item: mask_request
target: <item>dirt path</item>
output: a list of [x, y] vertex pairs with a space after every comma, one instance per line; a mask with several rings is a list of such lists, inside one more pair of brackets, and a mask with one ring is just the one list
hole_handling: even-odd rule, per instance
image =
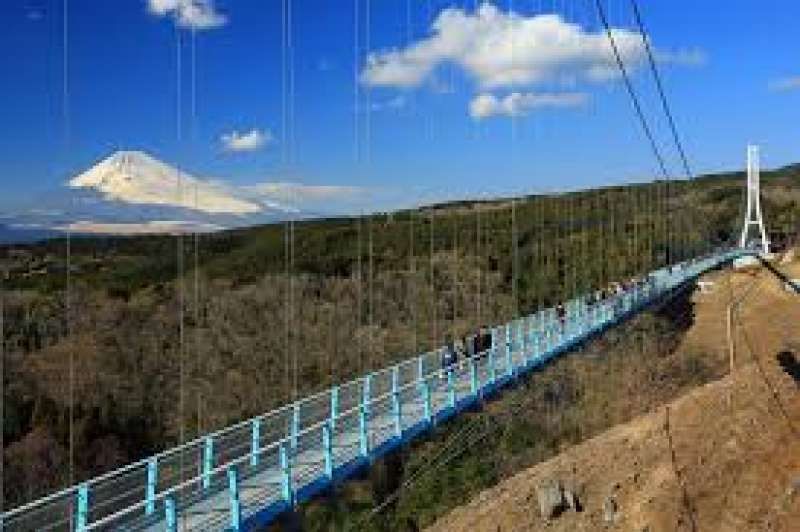
[[[696, 293], [696, 320], [679, 349], [695, 349], [728, 359], [724, 316], [729, 302], [757, 283], [742, 304], [736, 329], [736, 374], [696, 389], [672, 403], [574, 447], [503, 482], [441, 519], [428, 530], [437, 532], [577, 531], [622, 530], [658, 532], [663, 531], [800, 531], [800, 396], [798, 385], [778, 364], [775, 356], [780, 350], [792, 349], [800, 360], [800, 299], [785, 292], [780, 284], [765, 273], [717, 273], [706, 278], [714, 283], [709, 293]], [[583, 511], [568, 510], [548, 522], [541, 517], [537, 496], [537, 486], [552, 479], [577, 492]], [[785, 268], [792, 277], [800, 277], [800, 264]]]

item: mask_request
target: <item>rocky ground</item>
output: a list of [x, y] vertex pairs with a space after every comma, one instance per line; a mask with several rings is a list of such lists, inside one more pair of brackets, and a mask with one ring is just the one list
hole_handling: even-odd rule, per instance
[[[505, 481], [446, 516], [430, 528], [430, 532], [586, 531], [608, 530], [645, 531], [800, 531], [800, 392], [800, 317], [800, 298], [786, 291], [783, 284], [761, 267], [749, 271], [719, 272], [705, 277], [707, 291], [695, 292], [696, 319], [679, 349], [688, 349], [731, 360], [727, 331], [727, 308], [739, 300], [733, 320], [733, 373], [723, 379], [698, 388], [675, 401], [572, 448]], [[775, 265], [789, 277], [800, 278], [800, 264]]]

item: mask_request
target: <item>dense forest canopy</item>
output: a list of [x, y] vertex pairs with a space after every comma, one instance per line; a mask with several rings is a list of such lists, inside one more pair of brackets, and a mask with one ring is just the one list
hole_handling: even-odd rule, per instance
[[[552, 195], [453, 203], [355, 218], [307, 220], [202, 235], [74, 238], [67, 265], [65, 239], [0, 249], [4, 277], [3, 314], [6, 504], [12, 506], [170, 446], [179, 441], [276, 407], [287, 401], [440, 345], [448, 335], [458, 338], [482, 325], [498, 323], [617, 280], [627, 278], [737, 240], [742, 216], [744, 175], [735, 172], [682, 181], [636, 184]], [[800, 166], [762, 173], [763, 210], [775, 240], [797, 232], [800, 212]], [[73, 410], [76, 476], [69, 479], [70, 404]]]

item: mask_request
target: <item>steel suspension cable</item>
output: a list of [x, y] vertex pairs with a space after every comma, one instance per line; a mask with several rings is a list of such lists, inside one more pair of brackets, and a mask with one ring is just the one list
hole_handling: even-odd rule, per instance
[[430, 209], [430, 291], [432, 315], [431, 330], [431, 350], [435, 349], [438, 344], [438, 337], [437, 320], [438, 316], [437, 307], [438, 302], [436, 296], [435, 270], [434, 261], [434, 253], [435, 209], [433, 204]]
[[356, 336], [358, 344], [359, 358], [359, 370], [360, 374], [364, 374], [364, 358], [362, 332], [361, 330], [363, 323], [363, 271], [362, 230], [364, 214], [362, 210], [357, 218], [357, 269], [358, 273], [357, 296], [357, 309], [356, 332]]
[[479, 197], [479, 201], [476, 207], [476, 239], [477, 261], [478, 266], [477, 271], [477, 281], [476, 285], [477, 289], [477, 304], [476, 309], [477, 323], [478, 327], [482, 327], [482, 296], [483, 292], [482, 287], [483, 277], [482, 273], [483, 261], [482, 251], [483, 247], [481, 228], [481, 218], [482, 202]]
[[671, 131], [673, 139], [680, 156], [687, 179], [693, 179], [694, 176], [691, 170], [678, 130], [664, 87], [661, 75], [657, 66], [651, 44], [645, 28], [637, 0], [630, 0], [635, 20], [639, 30], [644, 47], [646, 51], [650, 68], [654, 78], [664, 114], [667, 118]]
[[618, 47], [612, 29], [609, 24], [604, 7], [601, 0], [594, 0], [597, 11], [603, 25], [612, 50], [615, 61], [620, 73], [643, 130], [649, 142], [652, 152], [665, 179], [670, 179], [666, 166], [665, 161], [656, 142], [652, 131], [643, 110], [643, 108], [637, 95]]
[[409, 209], [408, 213], [409, 219], [409, 284], [408, 291], [411, 297], [410, 307], [412, 326], [412, 353], [418, 353], [418, 345], [417, 300], [418, 296], [416, 271], [415, 264], [415, 236], [414, 213], [414, 209]]
[[5, 294], [6, 269], [5, 264], [0, 271], [0, 532], [3, 530], [2, 516], [5, 509], [5, 438], [4, 434], [5, 422], [5, 357], [6, 353], [5, 346]]
[[374, 252], [373, 229], [373, 220], [374, 216], [371, 214], [367, 217], [368, 274], [367, 314], [368, 334], [368, 354], [367, 367], [369, 371], [372, 371], [374, 364], [374, 340], [373, 336], [374, 314]]
[[451, 334], [454, 342], [457, 337], [458, 319], [458, 305], [460, 293], [459, 286], [459, 281], [458, 262], [459, 258], [458, 247], [458, 213], [457, 211], [453, 213], [453, 228], [452, 251], [453, 283], [453, 293], [452, 297], [453, 303], [453, 316], [451, 328]]
[[[69, 0], [63, 0], [62, 27], [62, 113], [65, 155], [69, 152], [71, 137], [70, 88], [69, 39], [70, 32], [69, 17]], [[72, 347], [69, 352], [69, 417], [68, 440], [68, 486], [75, 485], [75, 432], [74, 428], [75, 420], [75, 354]], [[66, 238], [66, 255], [65, 316], [67, 335], [71, 336], [72, 321], [71, 310], [72, 303], [71, 298], [72, 283], [71, 274], [71, 256], [72, 234], [71, 222], [69, 223]], [[4, 456], [0, 455], [0, 461], [4, 460]], [[1, 337], [0, 341], [5, 341]]]
[[[200, 241], [198, 227], [193, 227], [194, 266], [193, 285], [194, 357], [194, 380], [197, 414], [197, 438], [201, 435], [203, 430], [202, 417], [202, 385], [200, 377], [202, 372], [201, 368], [200, 345], [199, 277], [199, 249]], [[190, 136], [192, 144], [196, 144], [197, 114], [197, 60], [196, 29], [192, 28], [191, 32], [190, 65]], [[194, 183], [194, 206], [195, 212], [199, 212], [198, 182]]]
[[519, 315], [519, 297], [517, 283], [518, 283], [519, 267], [518, 239], [517, 238], [516, 213], [516, 199], [512, 199], [511, 206], [511, 234], [512, 256], [512, 319], [516, 319]]

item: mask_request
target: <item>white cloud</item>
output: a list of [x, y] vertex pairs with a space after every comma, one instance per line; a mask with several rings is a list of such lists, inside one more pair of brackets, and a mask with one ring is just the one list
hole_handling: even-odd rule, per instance
[[42, 20], [44, 17], [44, 11], [35, 7], [27, 7], [26, 10], [26, 18], [30, 21], [36, 22]]
[[403, 95], [397, 95], [387, 100], [372, 102], [371, 106], [371, 110], [377, 112], [388, 110], [399, 110], [404, 108], [407, 103], [407, 98]]
[[227, 24], [227, 17], [216, 10], [214, 0], [148, 0], [148, 8], [151, 13], [158, 16], [169, 16], [173, 18], [178, 26], [198, 30], [204, 30], [217, 28]]
[[[502, 11], [492, 4], [484, 3], [474, 13], [455, 7], [443, 10], [433, 23], [431, 35], [401, 49], [386, 50], [370, 54], [362, 74], [362, 83], [374, 86], [399, 87], [417, 87], [432, 76], [437, 67], [449, 63], [459, 65], [485, 89], [543, 84], [573, 84], [578, 81], [596, 82], [616, 78], [618, 74], [614, 57], [605, 32], [592, 33], [583, 29], [580, 25], [567, 22], [557, 14], [547, 14], [528, 17], [512, 12]], [[612, 32], [623, 60], [633, 69], [647, 58], [640, 34], [626, 29], [613, 28]], [[689, 64], [704, 60], [702, 53], [695, 50], [672, 52], [656, 50], [659, 61]]]
[[663, 50], [658, 50], [654, 52], [656, 62], [673, 64], [683, 66], [697, 67], [705, 65], [708, 61], [707, 53], [699, 48], [686, 48], [671, 51]]
[[365, 189], [359, 187], [335, 185], [308, 185], [300, 183], [284, 182], [264, 182], [244, 188], [248, 194], [266, 200], [271, 200], [291, 205], [299, 205], [310, 203], [330, 202], [353, 199], [365, 193]]
[[220, 139], [225, 150], [232, 152], [250, 152], [258, 150], [268, 144], [273, 142], [274, 138], [270, 131], [261, 131], [257, 129], [253, 129], [247, 132], [242, 132], [234, 131], [222, 135]]
[[575, 107], [583, 105], [588, 101], [588, 94], [578, 92], [550, 93], [527, 93], [513, 92], [503, 98], [499, 98], [492, 93], [482, 93], [478, 95], [471, 101], [469, 110], [472, 118], [479, 120], [496, 116], [521, 116], [532, 110], [539, 108], [560, 108]]
[[771, 90], [779, 92], [789, 91], [796, 90], [800, 90], [800, 76], [795, 76], [791, 77], [788, 77], [773, 81], [769, 85]]
[[372, 198], [370, 190], [361, 187], [341, 185], [310, 185], [297, 182], [279, 181], [269, 181], [239, 188], [242, 197], [271, 209], [278, 209], [284, 212], [290, 212], [326, 215], [357, 212], [370, 202]]
[[57, 231], [88, 234], [139, 235], [166, 234], [187, 234], [192, 232], [207, 233], [223, 230], [225, 227], [210, 223], [174, 220], [176, 221], [166, 221], [156, 220], [137, 223], [113, 223], [84, 220], [53, 227]]

